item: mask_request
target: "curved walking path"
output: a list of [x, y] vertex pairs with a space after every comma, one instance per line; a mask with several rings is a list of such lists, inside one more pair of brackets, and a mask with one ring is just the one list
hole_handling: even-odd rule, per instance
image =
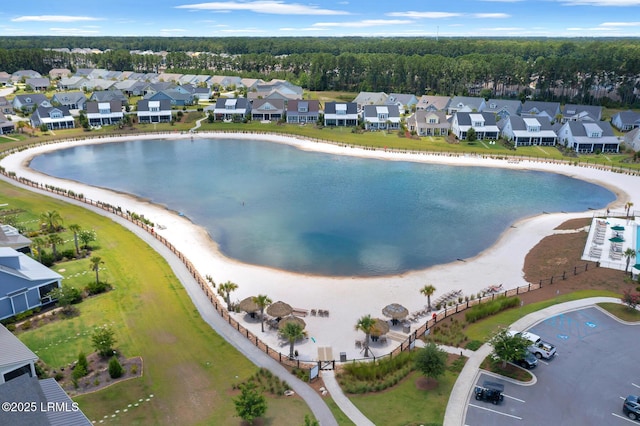
[[214, 330], [258, 367], [264, 367], [289, 384], [294, 391], [306, 402], [321, 426], [338, 426], [337, 421], [323, 399], [316, 391], [293, 375], [275, 360], [263, 352], [248, 340], [244, 338], [226, 321], [218, 314], [202, 291], [200, 287], [182, 261], [161, 242], [141, 228], [123, 218], [82, 202], [22, 184], [1, 174], [1, 179], [15, 186], [72, 204], [79, 206], [110, 219], [128, 229], [148, 244], [165, 259], [186, 290], [201, 316]]
[[326, 388], [336, 404], [353, 423], [358, 426], [375, 426], [375, 424], [368, 419], [348, 398], [343, 392], [335, 377], [334, 371], [322, 371], [322, 378]]
[[[471, 354], [455, 383], [448, 402], [445, 414], [444, 422], [444, 426], [459, 426], [464, 425], [464, 421], [466, 417], [466, 407], [477, 378], [482, 361], [493, 351], [489, 344], [485, 344], [480, 348]], [[557, 304], [529, 314], [510, 325], [511, 328], [521, 331], [529, 328], [546, 319], [557, 315], [566, 312], [580, 309], [600, 303], [620, 303], [620, 298], [604, 297], [594, 297]]]

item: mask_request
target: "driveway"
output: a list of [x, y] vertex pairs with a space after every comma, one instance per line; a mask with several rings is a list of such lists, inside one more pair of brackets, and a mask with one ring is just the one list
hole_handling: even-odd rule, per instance
[[622, 414], [622, 403], [627, 394], [640, 394], [640, 369], [637, 358], [640, 348], [639, 330], [638, 325], [626, 325], [596, 307], [589, 307], [550, 317], [528, 330], [557, 346], [557, 356], [550, 360], [541, 360], [536, 368], [530, 371], [535, 375], [534, 383], [525, 385], [489, 376], [485, 373], [479, 374], [476, 384], [488, 379], [501, 382], [505, 387], [505, 399], [499, 406], [469, 398], [465, 424], [471, 426], [481, 425], [544, 424], [616, 425], [639, 424], [628, 419]]

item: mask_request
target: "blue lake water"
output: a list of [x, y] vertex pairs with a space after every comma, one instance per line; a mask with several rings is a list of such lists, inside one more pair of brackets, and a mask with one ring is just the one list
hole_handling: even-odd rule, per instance
[[490, 246], [517, 220], [544, 212], [571, 212], [602, 208], [616, 198], [611, 191], [591, 183], [552, 173], [376, 160], [301, 151], [291, 146], [260, 141], [197, 139], [191, 140], [151, 140], [81, 146], [41, 155], [33, 159], [30, 167], [47, 174], [133, 194], [182, 213], [196, 223], [205, 227], [225, 255], [243, 262], [303, 273], [338, 276], [371, 276], [403, 273], [474, 256]]

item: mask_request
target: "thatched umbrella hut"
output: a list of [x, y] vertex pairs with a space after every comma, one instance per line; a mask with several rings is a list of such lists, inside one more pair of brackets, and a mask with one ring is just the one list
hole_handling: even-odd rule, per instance
[[392, 319], [392, 323], [395, 325], [398, 321], [400, 319], [407, 317], [409, 313], [408, 309], [398, 303], [393, 303], [384, 307], [382, 311], [383, 315], [384, 315]]
[[254, 300], [253, 296], [251, 296], [244, 299], [240, 302], [238, 306], [239, 310], [246, 312], [250, 314], [252, 318], [255, 317], [255, 313], [259, 311], [260, 311], [260, 307], [258, 305]]
[[388, 324], [387, 320], [376, 318], [372, 329], [371, 330], [370, 334], [372, 337], [376, 337], [376, 338], [389, 332], [390, 328], [389, 324]]
[[293, 312], [293, 308], [287, 303], [280, 301], [276, 301], [278, 302], [273, 303], [267, 307], [266, 311], [268, 315], [273, 316], [271, 317], [281, 318], [285, 317]]
[[302, 319], [298, 317], [291, 315], [286, 317], [279, 321], [278, 326], [279, 330], [280, 329], [284, 328], [287, 323], [294, 323], [298, 324], [304, 329], [306, 326], [306, 322]]

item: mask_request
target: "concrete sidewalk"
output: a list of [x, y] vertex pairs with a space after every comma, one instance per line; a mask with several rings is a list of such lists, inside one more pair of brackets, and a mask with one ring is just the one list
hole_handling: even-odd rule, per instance
[[[449, 398], [445, 414], [444, 422], [444, 426], [459, 426], [464, 425], [467, 404], [479, 373], [479, 369], [482, 362], [492, 351], [491, 345], [485, 344], [480, 348], [471, 354], [462, 371], [458, 377]], [[600, 297], [595, 297], [558, 304], [529, 314], [510, 325], [510, 328], [520, 331], [526, 330], [543, 321], [549, 318], [565, 312], [581, 309], [599, 303], [620, 303], [620, 298]]]

